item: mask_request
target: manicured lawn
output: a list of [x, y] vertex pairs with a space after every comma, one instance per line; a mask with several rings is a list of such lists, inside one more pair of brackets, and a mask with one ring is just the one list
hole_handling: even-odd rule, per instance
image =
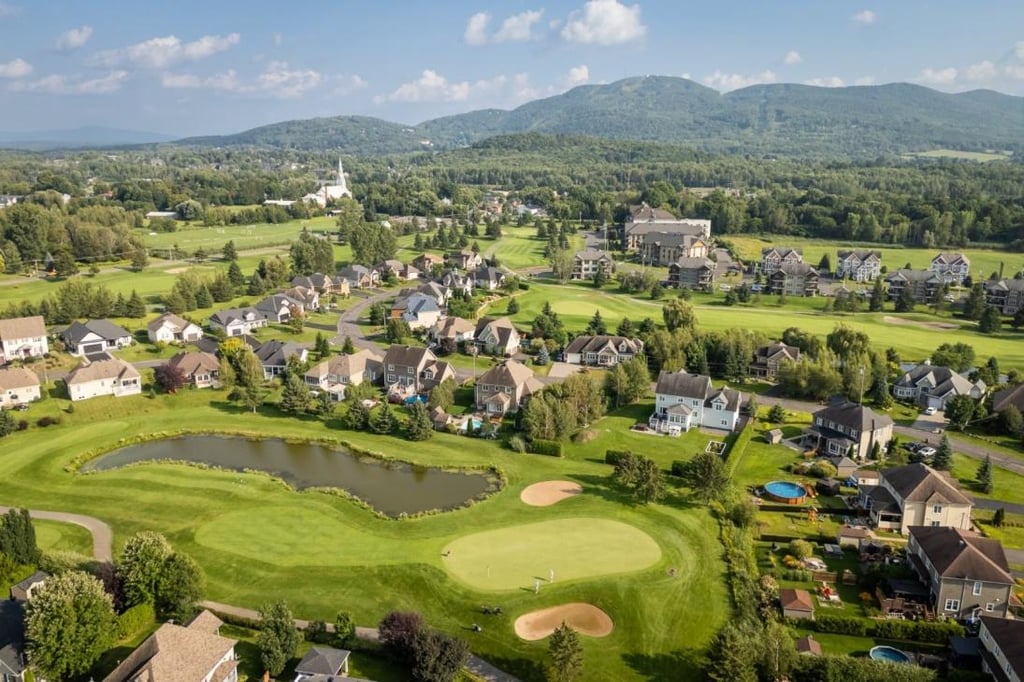
[[175, 246], [189, 254], [200, 248], [211, 254], [219, 254], [224, 244], [232, 240], [238, 250], [272, 247], [285, 245], [297, 238], [305, 225], [312, 232], [337, 232], [337, 224], [335, 218], [325, 217], [289, 221], [285, 223], [211, 227], [204, 226], [200, 223], [195, 224], [179, 223], [179, 231], [153, 234], [148, 234], [148, 229], [135, 230], [143, 235], [144, 243], [151, 249], [167, 249]]
[[33, 520], [38, 548], [44, 551], [68, 551], [91, 557], [93, 548], [91, 534], [84, 528], [73, 524], [42, 520]]
[[[612, 615], [617, 627], [610, 637], [584, 642], [588, 680], [639, 680], [695, 677], [700, 652], [730, 612], [715, 525], [708, 512], [674, 493], [666, 504], [637, 506], [609, 482], [610, 467], [602, 463], [605, 449], [620, 442], [605, 429], [631, 420], [620, 414], [595, 423], [593, 440], [568, 446], [565, 459], [516, 454], [495, 442], [438, 434], [425, 443], [339, 430], [337, 424], [281, 417], [269, 406], [254, 415], [225, 401], [224, 392], [185, 391], [173, 396], [92, 399], [76, 404], [73, 414], [65, 412], [66, 400], [48, 399], [27, 412], [32, 423], [45, 414], [60, 415], [63, 423], [44, 429], [35, 426], [6, 438], [0, 464], [3, 503], [92, 514], [113, 525], [117, 550], [129, 534], [142, 530], [160, 530], [178, 549], [195, 557], [206, 573], [209, 599], [256, 608], [271, 598], [286, 598], [298, 617], [331, 620], [338, 610], [349, 610], [361, 625], [374, 625], [389, 609], [419, 609], [433, 626], [470, 639], [474, 651], [527, 680], [540, 679], [536, 664], [546, 654], [546, 642], [524, 643], [513, 634], [512, 623], [522, 613], [573, 601], [592, 602]], [[507, 479], [506, 490], [463, 510], [405, 520], [382, 519], [340, 497], [311, 492], [299, 493], [266, 476], [154, 463], [91, 475], [69, 474], [63, 467], [78, 454], [138, 436], [186, 428], [278, 437], [336, 439], [426, 465], [460, 466], [490, 464], [501, 468]], [[485, 631], [469, 635], [468, 626], [480, 620], [480, 604], [496, 603], [494, 592], [478, 590], [450, 576], [440, 552], [464, 536], [540, 522], [592, 518], [620, 524], [650, 538], [660, 555], [624, 574], [573, 578], [570, 569], [537, 595], [517, 589], [500, 594], [503, 616], [487, 617]], [[546, 508], [527, 507], [518, 494], [528, 483], [565, 478], [583, 483], [586, 494]], [[675, 439], [629, 436], [634, 450], [669, 463], [674, 456], [663, 452]], [[545, 574], [551, 555], [542, 556]]]
[[1011, 514], [1006, 514], [1006, 518], [1003, 526], [997, 527], [987, 522], [991, 519], [992, 513], [987, 511], [982, 513], [975, 512], [973, 516], [975, 520], [981, 527], [987, 536], [1000, 540], [1006, 547], [1016, 549], [1024, 549], [1024, 516]]

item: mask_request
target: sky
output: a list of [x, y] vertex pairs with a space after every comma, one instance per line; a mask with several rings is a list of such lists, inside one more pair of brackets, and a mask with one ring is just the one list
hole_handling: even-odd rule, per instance
[[638, 75], [683, 76], [723, 92], [763, 82], [791, 82], [833, 87], [910, 81], [952, 93], [982, 88], [1024, 96], [1024, 2], [1017, 0], [726, 0], [695, 2], [688, 0], [320, 0], [316, 1], [154, 0], [0, 0], [0, 131], [27, 131], [100, 126], [181, 136], [230, 133], [281, 120], [355, 114], [412, 124], [440, 116], [489, 107], [510, 108], [581, 85], [605, 83]]

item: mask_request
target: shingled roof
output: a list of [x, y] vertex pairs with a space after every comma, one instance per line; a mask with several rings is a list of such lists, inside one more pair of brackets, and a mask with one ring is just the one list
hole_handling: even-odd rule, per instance
[[337, 675], [351, 654], [348, 650], [338, 649], [330, 647], [313, 646], [296, 666], [295, 673], [309, 676], [314, 675]]
[[982, 581], [1003, 584], [1013, 584], [1007, 559], [1001, 543], [997, 540], [986, 538], [969, 531], [950, 527], [914, 526], [909, 528], [909, 535], [915, 540], [940, 577]]
[[958, 488], [951, 479], [921, 462], [883, 470], [881, 474], [884, 481], [906, 502], [920, 502], [939, 501], [955, 504], [973, 504], [971, 497]]
[[826, 407], [814, 413], [815, 424], [820, 416], [826, 424], [830, 421], [861, 432], [876, 430], [894, 423], [888, 415], [878, 413], [868, 407], [843, 399], [834, 401]]
[[45, 322], [43, 316], [32, 316], [7, 319], [0, 319], [0, 339], [9, 341], [19, 339], [45, 337], [46, 333]]

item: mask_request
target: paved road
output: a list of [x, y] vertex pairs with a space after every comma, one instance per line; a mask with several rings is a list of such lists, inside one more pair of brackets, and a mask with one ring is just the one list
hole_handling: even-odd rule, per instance
[[[96, 559], [103, 562], [112, 562], [112, 531], [107, 524], [96, 518], [83, 515], [61, 512], [33, 510], [29, 510], [30, 517], [34, 519], [49, 520], [74, 524], [82, 527], [89, 531], [93, 539], [93, 554]], [[0, 514], [5, 513], [11, 508], [0, 506]]]
[[381, 351], [381, 347], [374, 342], [364, 338], [362, 332], [357, 324], [367, 309], [378, 302], [386, 300], [394, 296], [394, 292], [383, 291], [373, 294], [341, 313], [337, 325], [337, 335], [332, 343], [340, 347], [344, 343], [345, 337], [350, 337], [357, 348]]

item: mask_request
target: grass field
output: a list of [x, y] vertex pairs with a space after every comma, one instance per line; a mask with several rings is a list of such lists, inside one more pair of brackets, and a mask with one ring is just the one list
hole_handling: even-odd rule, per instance
[[[609, 481], [610, 467], [602, 463], [604, 451], [620, 442], [615, 430], [632, 419], [622, 414], [595, 423], [591, 442], [571, 445], [562, 459], [514, 454], [493, 442], [439, 434], [411, 448], [403, 439], [338, 430], [338, 423], [282, 417], [269, 407], [254, 415], [225, 401], [223, 392], [186, 391], [170, 396], [95, 399], [76, 404], [74, 414], [65, 412], [66, 401], [50, 398], [34, 405], [26, 415], [33, 423], [44, 414], [61, 415], [62, 424], [44, 429], [34, 427], [6, 438], [0, 464], [3, 503], [91, 514], [113, 525], [116, 548], [133, 532], [150, 529], [164, 533], [176, 548], [195, 557], [207, 574], [208, 599], [257, 608], [269, 598], [286, 598], [299, 617], [331, 620], [339, 609], [349, 610], [360, 624], [371, 625], [392, 608], [421, 610], [431, 625], [469, 639], [473, 650], [525, 680], [538, 680], [547, 642], [524, 643], [514, 635], [512, 623], [521, 614], [571, 601], [593, 602], [615, 619], [615, 633], [599, 642], [584, 642], [588, 680], [695, 679], [702, 649], [730, 612], [715, 525], [707, 511], [674, 494], [666, 504], [637, 506]], [[275, 437], [342, 439], [357, 447], [388, 453], [423, 464], [458, 466], [492, 464], [504, 470], [507, 488], [486, 501], [454, 512], [401, 521], [382, 519], [342, 498], [318, 493], [299, 493], [266, 476], [204, 470], [179, 465], [154, 464], [89, 475], [68, 474], [63, 466], [79, 453], [140, 435], [192, 426], [212, 431], [243, 431]], [[466, 535], [542, 522], [586, 518], [620, 523], [656, 543], [649, 567], [612, 575], [574, 578], [567, 572], [536, 594], [516, 589], [496, 595], [452, 578], [443, 564], [442, 549]], [[569, 502], [546, 508], [527, 507], [519, 499], [519, 492], [530, 483], [555, 479], [577, 480], [587, 492]], [[670, 460], [668, 439], [634, 437], [636, 451]], [[480, 620], [480, 604], [500, 604], [505, 614], [486, 617], [484, 633], [470, 633], [468, 626]], [[686, 567], [673, 577], [668, 567]]]
[[86, 556], [91, 556], [93, 547], [91, 534], [84, 528], [73, 524], [53, 521], [39, 520], [32, 520], [36, 533], [37, 546], [44, 551], [70, 551]]
[[566, 518], [485, 531], [464, 536], [448, 544], [442, 554], [444, 567], [460, 581], [476, 589], [490, 591], [521, 589], [530, 591], [535, 580], [548, 581], [549, 570], [553, 570], [557, 580], [576, 580], [598, 576], [638, 571], [649, 567], [660, 559], [661, 551], [654, 540], [634, 527], [620, 522], [597, 518]]
[[190, 254], [201, 248], [212, 254], [219, 254], [224, 243], [233, 240], [237, 249], [242, 250], [281, 246], [297, 239], [304, 226], [311, 232], [337, 232], [337, 224], [335, 218], [319, 217], [302, 220], [293, 220], [285, 223], [245, 225], [217, 227], [207, 227], [200, 224], [179, 223], [179, 231], [150, 234], [143, 230], [136, 230], [144, 234], [144, 242], [149, 249], [158, 251], [176, 247]]
[[925, 152], [915, 153], [905, 155], [911, 157], [949, 159], [957, 159], [981, 162], [982, 163], [1003, 160], [1008, 160], [1012, 158], [1012, 152], [997, 152], [993, 151], [979, 152], [975, 152], [947, 149], [937, 149]]

